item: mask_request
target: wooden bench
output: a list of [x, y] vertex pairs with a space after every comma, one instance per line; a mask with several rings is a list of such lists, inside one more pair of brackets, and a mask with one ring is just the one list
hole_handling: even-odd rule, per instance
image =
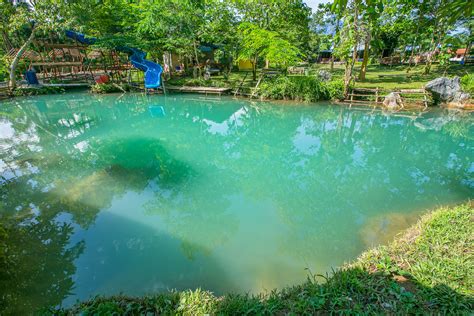
[[288, 74], [297, 74], [304, 75], [305, 73], [306, 68], [304, 67], [288, 67], [287, 72], [288, 70]]

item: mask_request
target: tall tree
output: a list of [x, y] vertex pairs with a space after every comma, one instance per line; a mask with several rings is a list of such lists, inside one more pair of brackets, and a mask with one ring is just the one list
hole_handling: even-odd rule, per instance
[[298, 48], [287, 40], [283, 38], [276, 32], [263, 29], [252, 23], [247, 22], [241, 24], [239, 27], [239, 31], [242, 43], [239, 55], [239, 59], [247, 59], [251, 60], [253, 72], [253, 80], [256, 80], [256, 76], [257, 62], [259, 57], [269, 60], [278, 65], [285, 66], [296, 63], [301, 57], [301, 53]]
[[[340, 14], [344, 13], [344, 22], [343, 29], [341, 33], [341, 40], [340, 44], [334, 52], [338, 56], [345, 61], [344, 88], [344, 95], [346, 98], [349, 92], [349, 88], [353, 80], [353, 70], [355, 62], [357, 58], [360, 33], [360, 23], [359, 19], [361, 0], [353, 0], [349, 2], [346, 0], [335, 0], [332, 7], [335, 13]], [[351, 47], [352, 49], [352, 55], [351, 52]]]

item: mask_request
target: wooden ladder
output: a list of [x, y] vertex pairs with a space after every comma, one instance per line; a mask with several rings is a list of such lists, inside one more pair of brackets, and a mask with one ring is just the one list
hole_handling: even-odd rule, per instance
[[250, 97], [250, 99], [254, 97], [256, 92], [257, 92], [259, 85], [263, 79], [265, 75], [266, 74], [262, 72], [262, 73], [255, 87], [254, 87]]
[[247, 71], [243, 79], [240, 84], [236, 90], [234, 94], [234, 98], [238, 93], [239, 91], [246, 79], [248, 75], [248, 73]]

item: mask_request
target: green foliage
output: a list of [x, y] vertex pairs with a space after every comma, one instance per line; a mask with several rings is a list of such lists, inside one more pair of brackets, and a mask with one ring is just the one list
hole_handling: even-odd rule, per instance
[[260, 93], [263, 98], [277, 99], [294, 100], [309, 102], [314, 102], [323, 100], [338, 99], [342, 98], [343, 94], [343, 82], [340, 80], [326, 82], [322, 81], [315, 77], [303, 76], [293, 76], [289, 77], [285, 76], [280, 76], [275, 79], [264, 82], [260, 85]]
[[239, 32], [241, 37], [242, 45], [238, 58], [241, 60], [248, 59], [252, 60], [256, 57], [264, 58], [277, 65], [284, 66], [292, 65], [301, 60], [301, 53], [298, 48], [287, 40], [281, 37], [277, 32], [264, 29], [252, 23], [245, 22], [239, 26]]
[[50, 312], [56, 315], [99, 315], [116, 313], [133, 315], [137, 314], [194, 315], [290, 314], [410, 314], [469, 314], [474, 307], [474, 300], [472, 296], [474, 269], [470, 250], [474, 247], [472, 238], [474, 231], [472, 222], [474, 207], [469, 203], [451, 208], [442, 208], [423, 217], [419, 222], [391, 244], [368, 251], [353, 263], [345, 266], [329, 277], [321, 276], [323, 283], [318, 283], [314, 277], [309, 278], [304, 284], [260, 295], [228, 295], [221, 297], [216, 297], [210, 293], [202, 290], [163, 293], [148, 297], [135, 298], [125, 297], [98, 298], [78, 304], [69, 309]]
[[114, 93], [118, 93], [131, 90], [131, 86], [124, 84], [119, 85], [110, 83], [105, 83], [107, 84], [94, 84], [91, 88], [91, 92], [101, 94]]
[[175, 86], [191, 86], [212, 87], [225, 87], [227, 86], [226, 82], [225, 82], [221, 80], [214, 80], [211, 78], [210, 80], [206, 80], [202, 78], [180, 78], [178, 79], [173, 79], [167, 82], [169, 84]]
[[14, 90], [13, 94], [16, 96], [27, 96], [38, 95], [53, 94], [57, 94], [64, 93], [65, 92], [64, 88], [60, 87], [50, 86], [52, 87], [46, 86], [42, 86], [38, 87], [21, 87]]
[[329, 98], [332, 100], [343, 100], [344, 98], [344, 83], [342, 79], [334, 79], [332, 80], [324, 83], [329, 94]]
[[1, 58], [0, 59], [0, 82], [6, 81], [8, 77], [9, 72], [8, 67], [8, 62], [5, 57]]
[[472, 97], [474, 94], [474, 74], [471, 73], [466, 75], [461, 78], [461, 83], [463, 90], [470, 93]]

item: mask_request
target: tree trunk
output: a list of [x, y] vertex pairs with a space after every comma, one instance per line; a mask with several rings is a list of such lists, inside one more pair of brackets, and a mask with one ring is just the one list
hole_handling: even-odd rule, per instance
[[256, 81], [257, 79], [257, 57], [255, 57], [252, 63], [252, 69], [253, 81]]
[[344, 86], [344, 97], [346, 100], [349, 92], [349, 89], [351, 78], [350, 66], [349, 61], [346, 61], [345, 66]]
[[[433, 57], [435, 53], [437, 47], [438, 41], [436, 41], [436, 36], [438, 32], [438, 36], [439, 40], [441, 37], [441, 33], [442, 25], [439, 24], [441, 24], [438, 20], [438, 11], [439, 7], [437, 7], [436, 9], [435, 7], [434, 18], [434, 22], [433, 33], [431, 41], [430, 48], [430, 50], [432, 46], [432, 49], [428, 55], [428, 56], [425, 67], [424, 74], [426, 75], [430, 73]], [[439, 2], [438, 5], [440, 5]]]
[[16, 81], [15, 74], [18, 63], [24, 52], [28, 47], [34, 39], [36, 27], [34, 25], [31, 32], [31, 33], [28, 39], [27, 40], [19, 50], [15, 56], [10, 66], [9, 87], [12, 90], [16, 88]]
[[421, 26], [422, 12], [420, 12], [419, 15], [418, 23], [417, 24], [415, 36], [412, 44], [410, 57], [409, 60], [409, 66], [406, 71], [406, 73], [409, 73], [411, 71], [412, 65], [412, 61], [414, 60], [415, 56], [415, 47], [418, 41], [419, 30], [420, 24]]
[[359, 75], [359, 80], [365, 80], [366, 76], [367, 66], [368, 62], [369, 50], [369, 45], [371, 38], [370, 31], [367, 35], [365, 42], [364, 48], [364, 52], [363, 59], [360, 72]]
[[3, 40], [5, 51], [6, 52], [8, 53], [13, 47], [13, 46], [9, 38], [8, 33], [4, 30], [2, 30], [2, 34]]
[[352, 57], [352, 61], [351, 59], [350, 63], [346, 61], [346, 67], [344, 81], [344, 97], [347, 98], [349, 91], [349, 87], [352, 80], [352, 75], [355, 62], [357, 58], [358, 52], [357, 50], [358, 46], [358, 10], [357, 3], [355, 3], [354, 12], [354, 20], [353, 24], [355, 37], [355, 42]]
[[[466, 59], [466, 57], [469, 56], [470, 49], [471, 47], [471, 38], [469, 35], [468, 39], [468, 43], [467, 43], [465, 52], [464, 57], [464, 62]], [[462, 65], [466, 65], [465, 61], [464, 64]]]
[[424, 73], [426, 75], [430, 73], [431, 66], [432, 62], [432, 58], [434, 54], [436, 49], [435, 36], [434, 34], [433, 34], [431, 42], [430, 47], [434, 47], [433, 48], [429, 53], [427, 57]]
[[[197, 48], [196, 41], [193, 42], [195, 57], [196, 61], [196, 65], [194, 65], [194, 69], [193, 74], [196, 73], [194, 76], [201, 77], [201, 68], [199, 64], [199, 59], [198, 52]], [[197, 74], [196, 72], [197, 69]]]
[[[338, 43], [339, 42], [334, 42], [333, 48], [331, 54], [330, 65], [330, 67], [331, 73], [334, 69], [334, 49]], [[335, 39], [338, 39], [339, 31], [339, 17], [337, 17], [336, 22], [336, 23], [335, 36], [334, 34]]]

